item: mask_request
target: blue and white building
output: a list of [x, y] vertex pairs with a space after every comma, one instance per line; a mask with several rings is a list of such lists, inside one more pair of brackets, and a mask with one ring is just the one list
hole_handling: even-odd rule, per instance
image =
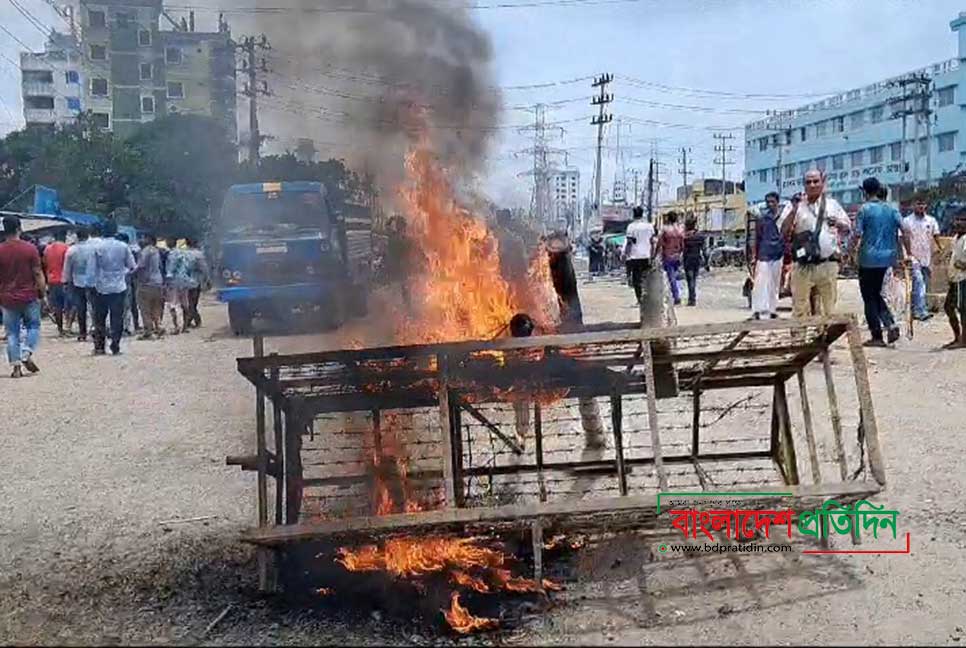
[[[930, 184], [947, 174], [966, 171], [966, 15], [965, 11], [949, 25], [958, 38], [958, 57], [794, 109], [770, 115], [745, 127], [745, 185], [749, 203], [761, 201], [767, 192], [779, 190], [783, 198], [803, 190], [803, 174], [812, 167], [826, 172], [828, 193], [845, 205], [861, 202], [860, 184], [865, 177], [874, 176], [892, 189]], [[915, 75], [925, 75], [931, 81], [930, 120], [928, 138], [924, 116], [920, 121], [914, 114], [906, 118], [907, 140], [903, 143], [903, 119], [896, 115], [905, 108], [922, 107], [909, 100], [905, 105], [895, 99], [918, 90], [916, 85], [901, 86], [898, 82]]]

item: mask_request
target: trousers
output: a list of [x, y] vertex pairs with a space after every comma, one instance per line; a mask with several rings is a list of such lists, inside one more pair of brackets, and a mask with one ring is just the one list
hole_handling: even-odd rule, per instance
[[108, 332], [107, 325], [108, 315], [110, 320], [110, 327], [109, 332], [112, 351], [118, 351], [120, 347], [120, 341], [123, 331], [124, 310], [126, 298], [126, 291], [118, 293], [106, 294], [94, 292], [94, 348], [98, 351], [104, 351]]
[[783, 261], [779, 259], [771, 261], [758, 260], [756, 264], [754, 282], [752, 293], [752, 311], [760, 316], [777, 314], [781, 283], [781, 277]]
[[888, 268], [875, 268], [859, 267], [859, 285], [864, 307], [867, 323], [872, 339], [881, 340], [883, 336], [883, 328], [890, 329], [895, 326], [894, 318], [885, 300], [882, 295], [883, 283]]
[[[837, 261], [827, 261], [817, 264], [805, 264], [795, 263], [792, 270], [791, 285], [793, 304], [793, 317], [797, 319], [805, 318], [814, 315], [833, 315], [837, 304], [837, 281], [839, 266]], [[813, 287], [817, 294], [816, 312], [813, 312], [810, 298]]]
[[[18, 365], [36, 351], [39, 343], [41, 322], [41, 306], [39, 300], [34, 300], [28, 304], [14, 308], [2, 307], [3, 324], [7, 335], [7, 355], [10, 365]], [[21, 341], [21, 330], [25, 331], [25, 340]]]

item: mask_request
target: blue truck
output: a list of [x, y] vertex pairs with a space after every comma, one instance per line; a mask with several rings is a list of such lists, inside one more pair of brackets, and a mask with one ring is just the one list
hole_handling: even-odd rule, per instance
[[327, 328], [338, 328], [348, 316], [364, 314], [366, 287], [371, 267], [371, 217], [368, 208], [348, 204], [343, 210], [335, 208], [325, 186], [320, 182], [294, 181], [234, 185], [228, 189], [220, 212], [213, 226], [211, 245], [215, 263], [217, 298], [228, 306], [230, 328], [237, 335], [252, 333], [255, 318], [281, 324], [303, 319], [320, 323]]

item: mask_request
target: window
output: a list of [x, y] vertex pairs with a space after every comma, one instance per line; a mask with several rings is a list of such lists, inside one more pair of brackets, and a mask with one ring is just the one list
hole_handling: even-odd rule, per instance
[[176, 47], [169, 47], [165, 49], [165, 59], [166, 63], [171, 64], [178, 64], [182, 63], [183, 58], [181, 49]]
[[826, 169], [827, 165], [827, 158], [823, 157], [815, 160], [815, 167], [824, 173]]
[[832, 155], [832, 169], [836, 171], [844, 169], [844, 154]]
[[792, 143], [792, 131], [793, 130], [789, 129], [783, 133], [784, 142], [786, 146], [790, 146]]
[[793, 164], [789, 164], [785, 165], [784, 171], [784, 175], [785, 179], [795, 177], [795, 170], [796, 166], [793, 162]]
[[106, 113], [92, 113], [92, 118], [95, 126], [104, 129], [108, 129], [110, 124], [109, 123], [109, 115]]
[[759, 147], [759, 151], [766, 151], [768, 148], [768, 138], [766, 137], [761, 137], [763, 138], [759, 138], [758, 143]]
[[151, 114], [155, 113], [155, 101], [153, 97], [149, 96], [145, 96], [141, 98], [141, 109], [142, 113]]
[[115, 16], [116, 22], [118, 27], [128, 27], [134, 20], [134, 15], [128, 12], [118, 12]]
[[78, 71], [71, 70], [65, 73], [65, 80], [67, 84], [79, 84], [79, 75]]
[[22, 73], [22, 81], [30, 83], [53, 83], [53, 75], [52, 71], [44, 70], [24, 70]]
[[952, 151], [955, 147], [955, 131], [950, 133], [945, 133], [941, 134], [937, 137], [938, 145], [938, 151], [941, 152]]
[[88, 22], [90, 27], [95, 28], [102, 28], [106, 26], [106, 16], [104, 11], [96, 10], [88, 10]]
[[81, 111], [81, 103], [79, 98], [67, 97], [66, 102], [67, 107], [69, 110], [78, 112]]
[[767, 182], [767, 169], [763, 169], [758, 171], [758, 180], [761, 182]]
[[816, 137], [825, 136], [827, 132], [828, 122], [827, 120], [821, 121], [815, 124], [816, 133]]
[[953, 104], [955, 99], [955, 86], [949, 86], [944, 88], [939, 89], [937, 93], [938, 99], [938, 107], [944, 107]]
[[929, 144], [927, 139], [920, 139], [918, 143], [918, 156], [921, 157], [927, 155], [928, 147]]
[[800, 133], [800, 140], [801, 142], [805, 142], [807, 138], [807, 131], [806, 127], [802, 127], [799, 129]]
[[864, 151], [861, 150], [857, 151], [853, 151], [851, 154], [851, 167], [860, 167], [864, 162]]
[[140, 80], [149, 80], [153, 79], [153, 64], [149, 63], [140, 63]]
[[102, 78], [96, 78], [91, 80], [91, 94], [94, 96], [107, 96], [108, 92], [108, 83], [106, 79]]
[[901, 160], [902, 156], [902, 146], [901, 142], [895, 142], [890, 145], [890, 155], [891, 161], [896, 162]]
[[864, 111], [858, 111], [850, 114], [850, 129], [856, 129], [861, 128], [864, 124], [864, 119], [865, 115]]
[[99, 45], [91, 44], [89, 50], [90, 60], [106, 60], [106, 49], [104, 45]]
[[836, 117], [832, 119], [832, 133], [840, 133], [844, 131], [844, 117]]
[[884, 146], [878, 146], [870, 149], [870, 164], [878, 164], [883, 162], [884, 156]]
[[28, 96], [24, 98], [25, 107], [29, 109], [44, 110], [52, 110], [54, 107], [54, 97], [50, 96]]
[[150, 46], [152, 43], [152, 34], [150, 30], [139, 30], [138, 35], [138, 41], [140, 46]]
[[871, 123], [879, 123], [883, 121], [884, 115], [884, 106], [876, 106], [870, 109], [870, 119]]
[[771, 140], [771, 144], [774, 148], [779, 146], [778, 134], [773, 134]]
[[167, 82], [167, 97], [171, 99], [179, 99], [184, 98], [184, 90], [183, 83], [179, 82]]

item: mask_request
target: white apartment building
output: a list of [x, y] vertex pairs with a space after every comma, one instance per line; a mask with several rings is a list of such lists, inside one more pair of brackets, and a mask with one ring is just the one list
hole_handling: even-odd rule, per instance
[[579, 171], [575, 169], [558, 170], [550, 175], [551, 214], [558, 221], [565, 221], [572, 226], [578, 225], [580, 220], [580, 200]]
[[21, 52], [21, 79], [24, 117], [27, 126], [50, 126], [73, 122], [83, 109], [84, 85], [79, 52], [73, 39], [68, 35], [53, 33], [47, 43], [44, 52]]

